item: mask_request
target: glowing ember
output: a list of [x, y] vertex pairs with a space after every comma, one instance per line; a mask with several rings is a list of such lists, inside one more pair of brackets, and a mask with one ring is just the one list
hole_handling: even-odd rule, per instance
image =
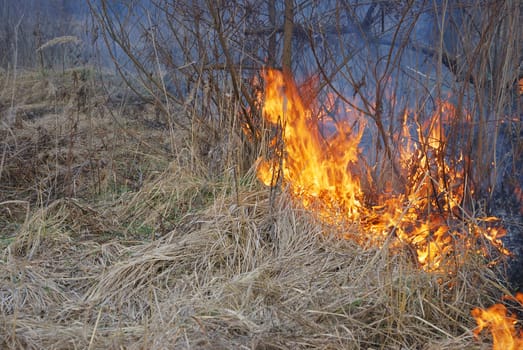
[[[459, 170], [464, 168], [462, 158], [455, 161], [452, 167], [445, 163], [445, 125], [453, 119], [457, 113], [452, 103], [440, 102], [439, 107], [429, 120], [422, 124], [414, 114], [409, 122], [409, 112], [403, 116], [403, 126], [396, 139], [401, 140], [393, 151], [397, 154], [397, 163], [390, 166], [400, 175], [384, 184], [377, 184], [359, 147], [365, 128], [364, 118], [354, 113], [341, 119], [354, 121], [350, 127], [347, 121], [336, 120], [328, 115], [327, 111], [332, 111], [335, 103], [331, 95], [323, 109], [302, 98], [292, 78], [276, 70], [264, 71], [265, 93], [263, 104], [263, 117], [280, 132], [270, 143], [269, 157], [258, 160], [258, 177], [267, 186], [283, 185], [293, 197], [325, 223], [336, 225], [347, 223], [359, 225], [359, 231], [366, 235], [345, 233], [345, 237], [363, 243], [381, 246], [388, 237], [393, 237], [392, 246], [398, 247], [407, 244], [415, 250], [418, 263], [426, 270], [452, 272], [451, 264], [460, 265], [466, 257], [465, 252], [479, 249], [476, 243], [480, 237], [484, 237], [501, 249], [500, 237], [505, 233], [504, 229], [484, 226], [492, 224], [492, 218], [484, 219], [481, 226], [477, 220], [459, 230], [450, 229], [451, 223], [460, 224], [456, 214], [462, 212], [460, 204], [464, 194], [465, 181]], [[417, 125], [416, 135], [411, 135], [408, 125]]]
[[[478, 327], [474, 330], [474, 334], [477, 338], [484, 328], [489, 329], [492, 335], [493, 343], [493, 350], [518, 350], [523, 349], [523, 331], [516, 329], [517, 320], [516, 316], [510, 313], [504, 305], [500, 304], [496, 304], [485, 310], [478, 308], [473, 309], [471, 313], [476, 320]], [[523, 293], [518, 293], [515, 298], [523, 307]]]

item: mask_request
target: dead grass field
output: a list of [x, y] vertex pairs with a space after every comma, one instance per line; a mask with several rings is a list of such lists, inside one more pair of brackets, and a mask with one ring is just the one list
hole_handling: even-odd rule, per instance
[[[259, 184], [252, 170], [241, 176], [211, 175], [204, 157], [198, 158], [190, 133], [175, 132], [176, 149], [172, 149], [173, 134], [155, 126], [154, 107], [130, 103], [124, 88], [111, 81], [103, 90], [89, 67], [78, 71], [45, 76], [32, 72], [23, 73], [15, 83], [4, 72], [0, 84], [0, 112], [5, 122], [0, 128], [0, 348], [5, 349], [432, 349], [491, 349], [489, 335], [475, 341], [472, 331], [476, 325], [470, 314], [472, 308], [493, 305], [506, 291], [499, 271], [489, 268], [480, 256], [472, 258], [452, 277], [420, 272], [406, 252], [366, 248], [334, 238], [337, 229], [323, 226], [293, 204], [284, 192], [271, 197], [268, 189]], [[118, 101], [107, 96], [120, 96]]]

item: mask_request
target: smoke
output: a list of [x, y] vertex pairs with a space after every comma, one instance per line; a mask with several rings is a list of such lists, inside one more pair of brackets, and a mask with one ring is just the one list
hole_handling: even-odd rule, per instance
[[[94, 51], [90, 41], [91, 33], [89, 26], [89, 9], [86, 2], [82, 1], [48, 0], [2, 0], [0, 4], [0, 61], [0, 67], [7, 69], [15, 65], [19, 68], [39, 68], [44, 69], [65, 68], [87, 63], [92, 58]], [[75, 40], [63, 40], [59, 38], [75, 38]]]

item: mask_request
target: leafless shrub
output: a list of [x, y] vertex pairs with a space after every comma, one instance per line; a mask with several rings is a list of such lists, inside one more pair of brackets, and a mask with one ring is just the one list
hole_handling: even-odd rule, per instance
[[[417, 118], [409, 123], [424, 123], [438, 107], [438, 101], [450, 100], [458, 111], [454, 120], [438, 122], [445, 125], [447, 136], [438, 156], [460, 168], [455, 160], [463, 158], [462, 175], [475, 187], [475, 193], [492, 194], [507, 175], [516, 176], [521, 171], [515, 160], [521, 153], [521, 136], [515, 136], [522, 127], [514, 112], [517, 105], [516, 84], [519, 72], [521, 38], [519, 32], [521, 7], [517, 2], [485, 3], [480, 1], [391, 3], [381, 2], [358, 4], [344, 1], [286, 4], [284, 8], [271, 1], [224, 3], [194, 1], [182, 4], [168, 1], [150, 0], [150, 6], [121, 2], [118, 7], [106, 1], [90, 2], [91, 7], [117, 68], [140, 95], [153, 100], [160, 110], [168, 127], [193, 130], [198, 151], [193, 154], [219, 160], [221, 169], [228, 168], [227, 162], [234, 160], [234, 166], [252, 164], [264, 134], [255, 97], [257, 88], [252, 79], [269, 61], [274, 65], [289, 66], [298, 78], [313, 74], [319, 79], [313, 95], [320, 98], [330, 92], [361, 113], [368, 121], [370, 137], [378, 152], [367, 155], [369, 164], [376, 164], [375, 182], [382, 182], [384, 177], [402, 177], [395, 164], [403, 112], [408, 109]], [[242, 141], [241, 125], [247, 132], [256, 147]], [[499, 157], [500, 149], [508, 146], [514, 157]], [[231, 105], [231, 114], [221, 115], [222, 105]], [[392, 163], [392, 173], [382, 167]], [[470, 191], [462, 200], [468, 202]], [[234, 152], [240, 144], [242, 152]]]

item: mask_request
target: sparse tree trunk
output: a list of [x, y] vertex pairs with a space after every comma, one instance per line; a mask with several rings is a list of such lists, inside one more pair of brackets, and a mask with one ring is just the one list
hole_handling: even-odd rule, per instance
[[[40, 48], [43, 44], [42, 36], [41, 23], [41, 19], [38, 13], [37, 17], [34, 32], [36, 44], [36, 49]], [[43, 50], [38, 50], [37, 53], [38, 57], [38, 61], [40, 68], [41, 73], [43, 74], [45, 73], [45, 69], [44, 60]]]
[[293, 0], [285, 0], [284, 19], [283, 47], [282, 58], [282, 68], [284, 73], [291, 73], [292, 53], [292, 41], [294, 22], [294, 4]]
[[276, 60], [276, 4], [275, 0], [268, 0], [268, 5], [269, 23], [272, 29], [271, 33], [269, 34], [268, 43], [268, 62], [267, 62], [270, 67], [274, 67], [276, 63], [275, 58]]

